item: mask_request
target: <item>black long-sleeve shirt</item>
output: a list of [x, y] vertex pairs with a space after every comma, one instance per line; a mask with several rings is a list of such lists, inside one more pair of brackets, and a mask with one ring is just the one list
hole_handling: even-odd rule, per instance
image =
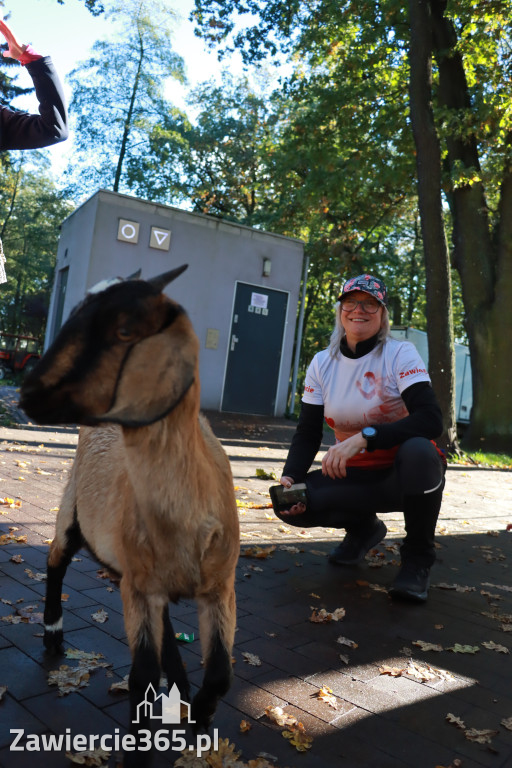
[[[419, 436], [431, 439], [438, 437], [443, 431], [442, 414], [435, 395], [429, 382], [418, 382], [405, 389], [401, 395], [408, 412], [407, 416], [393, 423], [372, 424], [378, 432], [372, 447], [381, 449], [390, 448], [405, 442], [409, 438]], [[295, 482], [302, 482], [311, 466], [320, 447], [323, 435], [324, 417], [324, 406], [302, 403], [299, 419], [282, 475], [293, 478]], [[341, 352], [348, 357], [361, 357], [371, 351], [378, 342], [377, 337], [358, 343], [355, 354], [342, 341]]]
[[52, 61], [50, 57], [43, 57], [27, 64], [26, 68], [33, 80], [36, 95], [39, 102], [39, 115], [14, 111], [6, 107], [0, 107], [0, 150], [35, 149], [51, 145], [66, 139], [68, 135], [67, 114], [62, 86]]

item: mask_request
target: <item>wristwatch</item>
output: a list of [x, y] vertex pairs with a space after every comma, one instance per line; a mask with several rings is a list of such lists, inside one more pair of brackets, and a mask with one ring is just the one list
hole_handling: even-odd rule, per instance
[[367, 446], [366, 450], [370, 452], [374, 450], [375, 445], [375, 441], [377, 437], [377, 430], [371, 426], [366, 426], [361, 431], [362, 436], [367, 440]]

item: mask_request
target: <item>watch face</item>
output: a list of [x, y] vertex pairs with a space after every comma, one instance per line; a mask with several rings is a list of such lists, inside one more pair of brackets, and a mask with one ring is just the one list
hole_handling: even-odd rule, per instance
[[376, 437], [377, 433], [376, 429], [372, 427], [365, 427], [362, 431], [363, 437], [365, 437], [365, 439], [370, 439]]

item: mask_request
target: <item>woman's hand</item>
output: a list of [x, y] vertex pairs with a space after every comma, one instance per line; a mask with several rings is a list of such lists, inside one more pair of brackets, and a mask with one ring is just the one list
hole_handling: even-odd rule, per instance
[[3, 56], [19, 60], [27, 48], [27, 45], [23, 45], [19, 43], [10, 29], [4, 21], [0, 19], [0, 32], [5, 38], [8, 44], [8, 50], [3, 51]]
[[[283, 510], [279, 513], [283, 516], [292, 516], [302, 514], [306, 511], [306, 506], [302, 502], [298, 502], [298, 503], [294, 505], [288, 510]], [[294, 483], [293, 478], [287, 476], [283, 476], [280, 480], [280, 484], [286, 488], [290, 488]]]
[[346, 462], [355, 455], [367, 447], [367, 442], [360, 432], [329, 448], [322, 460], [322, 472], [324, 476], [328, 475], [331, 479], [342, 478], [346, 477]]

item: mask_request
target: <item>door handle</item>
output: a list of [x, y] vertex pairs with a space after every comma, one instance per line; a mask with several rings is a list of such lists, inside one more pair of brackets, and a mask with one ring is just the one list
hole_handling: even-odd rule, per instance
[[231, 340], [231, 345], [230, 350], [233, 351], [234, 351], [235, 347], [235, 344], [239, 341], [238, 337], [234, 334], [233, 333]]

